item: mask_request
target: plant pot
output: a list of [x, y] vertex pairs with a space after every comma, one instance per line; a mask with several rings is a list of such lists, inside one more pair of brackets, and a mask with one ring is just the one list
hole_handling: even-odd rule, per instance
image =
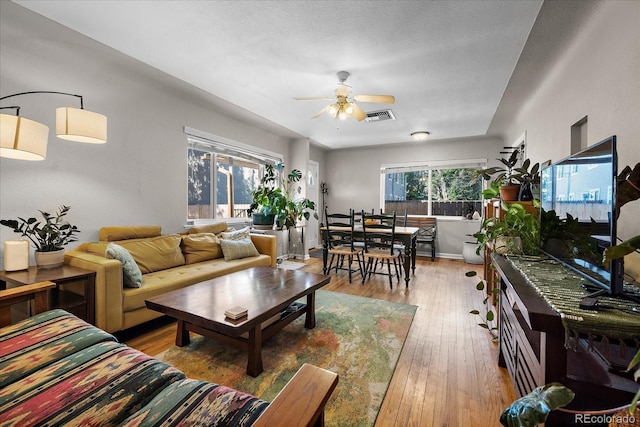
[[520, 188], [520, 184], [512, 184], [510, 185], [504, 185], [500, 187], [500, 196], [503, 201], [508, 202], [518, 201], [518, 195]]
[[56, 268], [62, 266], [64, 261], [64, 249], [59, 249], [61, 250], [45, 252], [37, 251], [34, 252], [35, 260], [38, 269], [47, 269]]
[[478, 246], [478, 242], [463, 242], [463, 253], [462, 253], [464, 261], [471, 264], [483, 264], [484, 258], [482, 248], [479, 255], [476, 252]]
[[261, 213], [252, 213], [252, 221], [255, 228], [260, 229], [272, 229], [274, 224], [275, 216], [274, 214], [265, 215]]
[[523, 254], [522, 243], [522, 239], [519, 237], [502, 236], [497, 238], [496, 237], [494, 249], [496, 253], [503, 255], [508, 254]]
[[525, 182], [520, 185], [520, 188], [518, 194], [518, 200], [521, 201], [529, 201], [533, 200], [534, 196], [532, 190], [532, 184], [529, 182]]

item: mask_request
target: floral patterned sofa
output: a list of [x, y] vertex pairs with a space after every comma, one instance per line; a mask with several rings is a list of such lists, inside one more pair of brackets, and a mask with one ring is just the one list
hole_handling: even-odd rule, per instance
[[[20, 426], [45, 425], [52, 426], [93, 425], [152, 426], [160, 425], [261, 426], [288, 425], [322, 425], [324, 406], [338, 381], [336, 374], [311, 365], [304, 365], [271, 403], [225, 386], [187, 378], [182, 372], [152, 357], [118, 342], [114, 336], [85, 322], [64, 310], [56, 309], [43, 312], [21, 322], [0, 328], [0, 426]], [[0, 291], [0, 309], [6, 309], [5, 291]]]

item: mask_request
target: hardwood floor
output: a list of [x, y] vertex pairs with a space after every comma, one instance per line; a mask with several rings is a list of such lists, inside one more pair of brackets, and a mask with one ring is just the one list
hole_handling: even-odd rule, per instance
[[[476, 279], [464, 277], [464, 273], [472, 268], [481, 273], [481, 267], [467, 264], [460, 260], [418, 258], [415, 274], [407, 290], [403, 282], [390, 290], [386, 276], [374, 277], [363, 286], [357, 277], [350, 285], [346, 272], [339, 272], [324, 289], [419, 306], [376, 422], [376, 426], [475, 427], [499, 426], [499, 415], [516, 397], [507, 372], [497, 366], [497, 344], [493, 343], [489, 333], [477, 325], [478, 318], [468, 313], [474, 308], [481, 309], [483, 295], [475, 289]], [[120, 334], [119, 338], [127, 344], [153, 356], [174, 345], [175, 323], [165, 319]], [[322, 272], [322, 260], [311, 258], [305, 262], [305, 271]]]

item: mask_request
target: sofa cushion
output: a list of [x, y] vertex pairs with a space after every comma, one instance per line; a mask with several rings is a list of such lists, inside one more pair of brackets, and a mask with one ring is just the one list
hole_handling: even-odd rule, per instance
[[[168, 365], [143, 353], [116, 342], [108, 341], [95, 344], [77, 352], [4, 387], [0, 401], [0, 425], [24, 425], [26, 413], [30, 425], [120, 425], [122, 421], [153, 399], [157, 393], [171, 383], [186, 378], [183, 373]], [[50, 348], [44, 345], [40, 350], [40, 354], [45, 354]]]
[[205, 233], [209, 233], [218, 234], [227, 230], [227, 222], [221, 221], [210, 224], [199, 226], [193, 227], [189, 229], [189, 234]]
[[271, 266], [271, 259], [269, 255], [260, 254], [259, 256], [227, 261], [221, 258], [172, 268], [143, 275], [143, 286], [139, 288], [123, 288], [123, 312], [127, 313], [145, 308], [145, 299], [187, 286], [217, 277], [257, 266]]
[[116, 226], [102, 227], [99, 231], [99, 241], [116, 241], [161, 236], [161, 227], [156, 225], [152, 225], [150, 226]]
[[187, 264], [209, 260], [223, 257], [222, 251], [218, 237], [212, 233], [195, 233], [182, 236], [181, 246], [184, 257]]
[[185, 264], [185, 260], [180, 247], [181, 237], [177, 235], [164, 235], [156, 237], [141, 239], [126, 240], [115, 242], [130, 252], [143, 274], [166, 269]]
[[171, 420], [174, 425], [204, 425], [206, 420], [206, 426], [251, 426], [267, 407], [268, 403], [253, 396], [228, 387], [207, 382], [188, 379], [184, 379], [173, 383], [164, 388], [152, 401], [129, 418], [123, 422], [123, 425], [154, 425], [159, 424], [161, 420]]
[[240, 259], [248, 257], [258, 256], [259, 253], [249, 236], [244, 239], [234, 240], [220, 239], [220, 243], [225, 261]]
[[220, 233], [220, 237], [221, 239], [232, 240], [242, 240], [248, 238], [250, 234], [250, 226], [249, 228], [248, 226], [241, 229], [232, 231], [224, 232]]
[[123, 247], [114, 243], [109, 243], [106, 248], [105, 255], [106, 258], [115, 259], [121, 262], [123, 274], [123, 286], [128, 287], [137, 288], [142, 285], [142, 273], [131, 254]]
[[108, 341], [117, 341], [114, 336], [105, 332], [61, 309], [53, 309], [29, 318], [4, 328], [0, 330], [0, 385], [0, 390], [40, 369], [98, 343]]

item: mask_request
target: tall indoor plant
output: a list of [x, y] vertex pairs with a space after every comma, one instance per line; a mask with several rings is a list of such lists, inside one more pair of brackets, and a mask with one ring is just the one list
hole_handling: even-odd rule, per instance
[[259, 185], [252, 193], [253, 201], [248, 210], [248, 214], [260, 213], [267, 216], [273, 215], [276, 226], [287, 229], [293, 227], [302, 219], [308, 220], [312, 213], [316, 219], [318, 218], [314, 202], [304, 197], [300, 197], [303, 188], [298, 184], [302, 178], [302, 173], [297, 168], [284, 175], [284, 165], [280, 163], [274, 166], [269, 164], [265, 165], [265, 173], [261, 180]]
[[64, 257], [64, 246], [70, 243], [78, 240], [76, 234], [81, 231], [75, 226], [68, 223], [65, 218], [71, 207], [62, 205], [54, 215], [47, 212], [40, 210], [39, 211], [44, 221], [31, 217], [26, 219], [22, 218], [7, 220], [0, 220], [0, 224], [12, 228], [14, 232], [19, 233], [23, 236], [29, 239], [35, 248], [35, 254], [36, 264], [41, 268], [53, 268], [62, 265]]

